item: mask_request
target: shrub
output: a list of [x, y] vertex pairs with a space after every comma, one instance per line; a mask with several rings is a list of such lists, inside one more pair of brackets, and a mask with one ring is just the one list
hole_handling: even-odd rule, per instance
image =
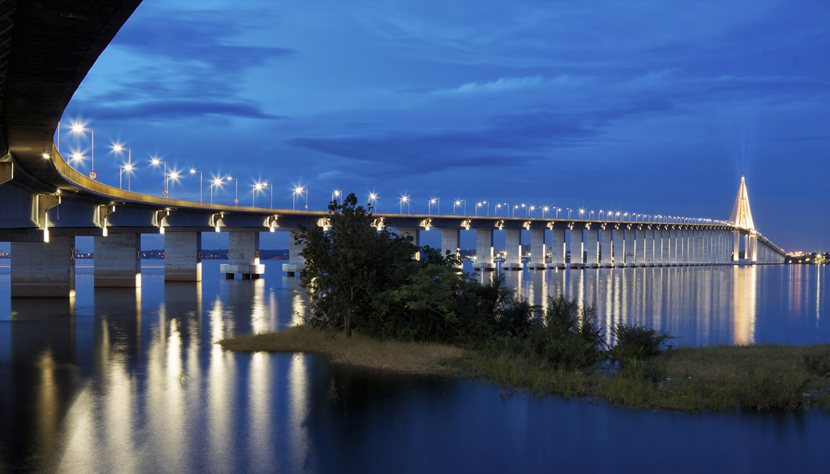
[[619, 323], [611, 327], [611, 332], [615, 339], [615, 345], [609, 352], [609, 357], [612, 362], [618, 362], [622, 365], [626, 365], [627, 361], [644, 361], [659, 354], [665, 343], [670, 337], [667, 333], [650, 328], [642, 326], [629, 325], [625, 323]]

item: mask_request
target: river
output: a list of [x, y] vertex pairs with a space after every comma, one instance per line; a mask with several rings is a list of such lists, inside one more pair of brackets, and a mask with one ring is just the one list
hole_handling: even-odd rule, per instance
[[[280, 261], [267, 261], [265, 279], [250, 281], [220, 279], [218, 259], [204, 261], [202, 284], [164, 284], [162, 260], [143, 261], [141, 290], [94, 289], [92, 260], [77, 260], [75, 300], [9, 300], [9, 259], [0, 259], [0, 472], [401, 472], [542, 472], [579, 470], [586, 472], [789, 472], [826, 470], [825, 448], [830, 437], [830, 415], [815, 412], [781, 413], [736, 412], [692, 414], [627, 409], [593, 401], [510, 393], [486, 382], [431, 376], [408, 376], [332, 365], [319, 356], [296, 354], [237, 354], [225, 352], [212, 341], [253, 331], [279, 330], [293, 325], [305, 314], [307, 301], [295, 278], [282, 277]], [[603, 326], [619, 321], [641, 323], [670, 332], [678, 345], [829, 342], [826, 267], [800, 266], [613, 269], [509, 273], [506, 281], [537, 305], [563, 292], [594, 305]]]

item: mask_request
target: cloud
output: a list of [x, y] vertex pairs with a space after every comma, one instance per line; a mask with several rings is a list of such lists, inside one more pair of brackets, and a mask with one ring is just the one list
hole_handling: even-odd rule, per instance
[[383, 167], [370, 166], [364, 169], [365, 173], [375, 175], [389, 173], [392, 169], [396, 173], [422, 174], [458, 168], [473, 167], [479, 169], [493, 167], [522, 166], [535, 160], [546, 159], [553, 149], [580, 145], [602, 140], [597, 130], [548, 112], [534, 112], [499, 116], [487, 121], [486, 125], [478, 128], [437, 130], [428, 132], [405, 129], [384, 133], [321, 138], [317, 137], [298, 137], [288, 140], [289, 145], [361, 162], [379, 164]]
[[273, 115], [262, 112], [259, 108], [247, 103], [186, 100], [165, 100], [161, 101], [145, 101], [127, 106], [110, 106], [86, 108], [89, 114], [101, 120], [109, 120], [147, 118], [159, 120], [174, 120], [214, 115], [230, 116], [235, 117], [257, 119], [283, 119], [287, 117]]
[[153, 57], [165, 57], [172, 60], [186, 63], [201, 63], [209, 66], [215, 71], [227, 75], [238, 74], [241, 70], [262, 64], [269, 60], [294, 56], [298, 52], [289, 48], [244, 45], [234, 44], [237, 37], [241, 36], [246, 25], [245, 18], [228, 18], [228, 12], [179, 10], [160, 12], [131, 20], [113, 41], [112, 45], [126, 48], [140, 54]]
[[445, 89], [436, 91], [437, 94], [457, 94], [488, 93], [503, 92], [512, 90], [536, 87], [542, 84], [543, 79], [537, 76], [535, 77], [525, 77], [517, 78], [511, 77], [501, 78], [495, 81], [479, 84], [475, 82], [464, 84], [454, 89]]

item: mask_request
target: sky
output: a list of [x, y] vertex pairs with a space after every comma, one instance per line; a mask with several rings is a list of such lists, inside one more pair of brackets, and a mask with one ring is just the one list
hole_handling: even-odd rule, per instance
[[[136, 170], [130, 182], [132, 190], [160, 195], [164, 176], [148, 164], [151, 155], [162, 157], [173, 170], [199, 169], [203, 174], [203, 200], [209, 201], [211, 176], [238, 177], [240, 204], [251, 205], [253, 182], [266, 181], [271, 189], [255, 196], [258, 205], [291, 208], [294, 186], [307, 186], [309, 209], [324, 210], [334, 189], [352, 192], [364, 203], [370, 191], [378, 194], [379, 212], [398, 212], [402, 195], [411, 197], [410, 213], [427, 213], [429, 198], [440, 198], [442, 213], [451, 213], [453, 200], [464, 200], [471, 215], [477, 202], [504, 203], [728, 220], [742, 176], [746, 178], [753, 217], [759, 231], [786, 250], [830, 250], [828, 147], [830, 143], [830, 1], [632, 2], [451, 1], [437, 2], [145, 0], [97, 61], [67, 107], [62, 123], [81, 120], [96, 128], [96, 168], [103, 183], [119, 185], [119, 167], [127, 158], [108, 151], [112, 142], [131, 147]], [[189, 177], [171, 185], [171, 197], [199, 201], [199, 177]], [[60, 148], [66, 157], [74, 150], [89, 155], [89, 139], [63, 133]], [[213, 191], [214, 202], [233, 203], [235, 182]], [[262, 248], [287, 248], [287, 236], [264, 236]], [[162, 248], [160, 236], [144, 237], [143, 248]], [[205, 236], [204, 248], [222, 247], [221, 236]], [[77, 168], [89, 171], [88, 160]]]

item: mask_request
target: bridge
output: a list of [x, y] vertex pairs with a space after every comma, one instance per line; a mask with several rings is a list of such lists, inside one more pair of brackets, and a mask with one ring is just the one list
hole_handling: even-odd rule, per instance
[[[229, 236], [229, 263], [220, 267], [227, 277], [257, 278], [265, 272], [259, 260], [259, 237], [261, 232], [297, 232], [296, 224], [325, 226], [327, 213], [199, 203], [136, 193], [105, 185], [78, 172], [62, 157], [52, 139], [66, 105], [99, 55], [139, 4], [141, 0], [43, 0], [36, 3], [0, 1], [0, 79], [3, 89], [0, 117], [0, 239], [11, 243], [11, 296], [15, 298], [38, 297], [68, 298], [74, 295], [75, 236], [92, 236], [95, 257], [94, 284], [100, 287], [141, 287], [141, 234], [164, 234], [166, 281], [201, 281], [201, 237], [203, 232], [227, 232]], [[461, 232], [476, 232], [475, 271], [494, 271], [493, 233], [505, 232], [506, 247], [505, 270], [522, 270], [522, 230], [530, 232], [530, 257], [528, 268], [539, 271], [553, 268], [646, 267], [784, 263], [785, 252], [756, 231], [751, 215], [746, 185], [743, 179], [729, 221], [699, 220], [685, 223], [663, 217], [654, 221], [622, 220], [615, 214], [602, 219], [521, 218], [486, 216], [375, 214], [373, 226], [411, 235], [418, 245], [421, 232], [440, 231], [442, 250], [459, 253]], [[305, 266], [294, 238], [290, 238], [289, 259], [282, 269], [290, 276], [301, 273]], [[745, 258], [739, 257], [742, 237]]]

